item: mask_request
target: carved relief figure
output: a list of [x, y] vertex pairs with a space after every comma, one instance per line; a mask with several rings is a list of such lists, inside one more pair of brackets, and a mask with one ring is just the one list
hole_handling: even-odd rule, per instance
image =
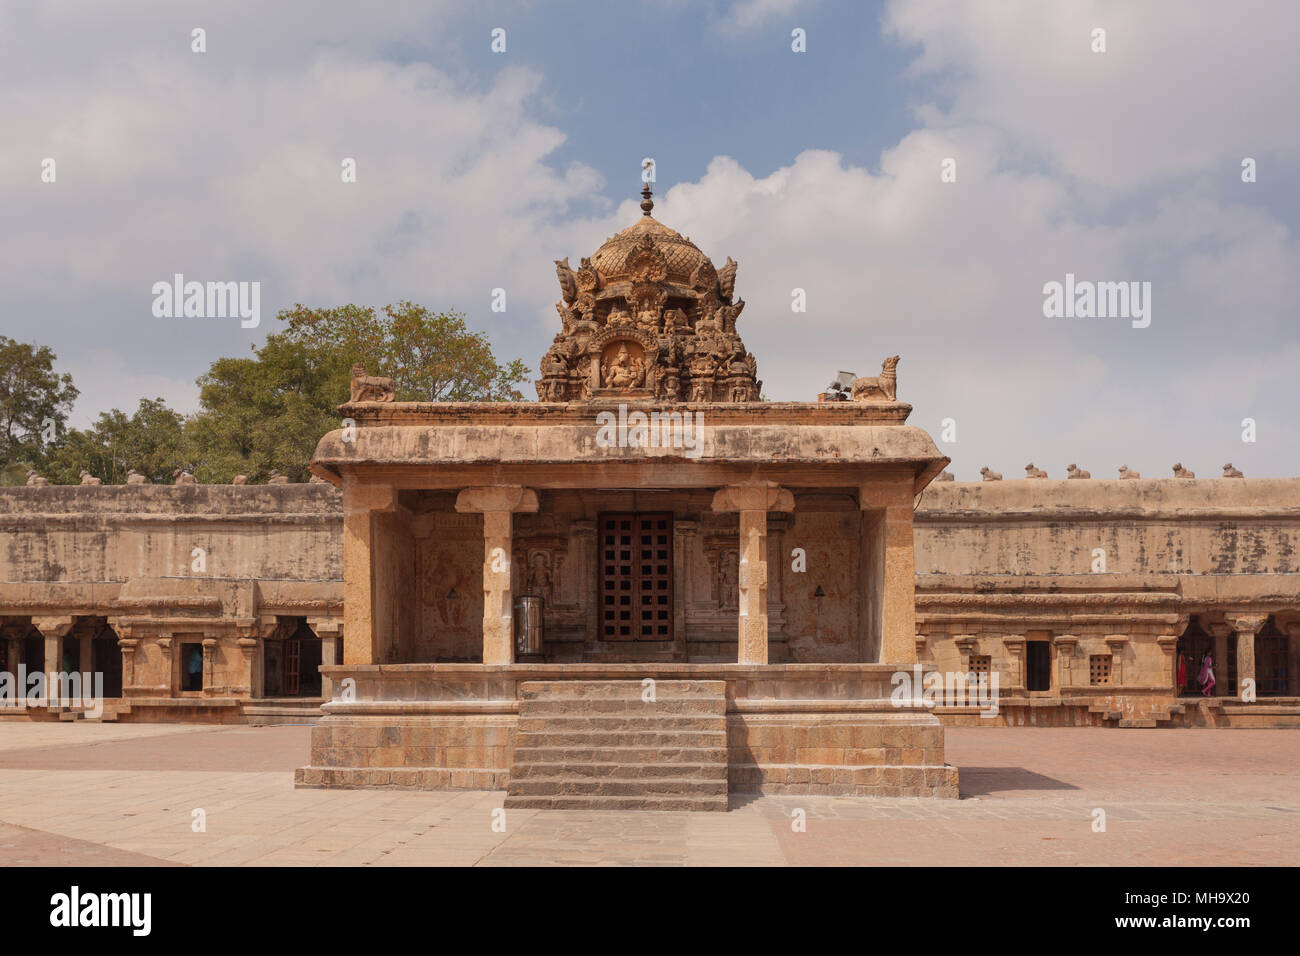
[[639, 388], [645, 380], [645, 366], [643, 360], [630, 354], [625, 343], [621, 343], [614, 358], [606, 364], [602, 371], [602, 384], [606, 387], [621, 389]]
[[738, 566], [739, 556], [737, 550], [725, 550], [720, 553], [717, 572], [718, 602], [719, 608], [723, 610], [737, 610], [739, 594], [738, 587]]
[[532, 555], [527, 575], [527, 592], [543, 597], [548, 605], [551, 603], [553, 578], [551, 568], [551, 558], [549, 553], [544, 551], [537, 551]]

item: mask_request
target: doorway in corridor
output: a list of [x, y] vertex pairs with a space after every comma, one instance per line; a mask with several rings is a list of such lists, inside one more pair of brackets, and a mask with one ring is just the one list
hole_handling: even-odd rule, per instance
[[601, 571], [599, 578], [600, 636], [604, 641], [644, 641], [665, 642], [673, 640], [672, 541], [672, 513], [606, 513], [599, 516], [599, 550]]

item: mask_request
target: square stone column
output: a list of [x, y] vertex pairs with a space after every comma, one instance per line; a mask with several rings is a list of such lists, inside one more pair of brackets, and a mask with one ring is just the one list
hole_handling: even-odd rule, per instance
[[[341, 663], [341, 651], [343, 628], [342, 620], [336, 617], [314, 618], [310, 617], [306, 619], [308, 625], [321, 641], [321, 665], [326, 666]], [[321, 693], [324, 698], [331, 699], [333, 691], [333, 681], [322, 673], [321, 678]]]
[[521, 486], [488, 486], [466, 488], [459, 493], [456, 503], [457, 512], [480, 512], [484, 517], [483, 612], [483, 663], [488, 666], [514, 663], [512, 568], [512, 513], [535, 513], [539, 507], [536, 492]]
[[344, 619], [349, 637], [344, 664], [374, 664], [381, 658], [380, 640], [393, 638], [383, 630], [396, 626], [391, 613], [379, 613], [381, 603], [393, 601], [392, 585], [378, 566], [375, 533], [375, 514], [392, 511], [397, 503], [393, 486], [361, 482], [348, 475], [343, 482], [344, 537]]
[[767, 516], [769, 511], [790, 512], [795, 507], [792, 493], [769, 481], [752, 481], [723, 488], [716, 492], [712, 504], [713, 512], [739, 511], [739, 542], [740, 556], [738, 572], [738, 662], [744, 664], [767, 664], [769, 660], [767, 595], [768, 579], [767, 548]]
[[65, 638], [70, 631], [74, 622], [71, 616], [33, 618], [32, 623], [42, 635], [44, 639], [45, 667], [47, 678], [47, 705], [52, 706], [60, 706], [56, 698], [62, 686], [59, 675], [62, 671], [62, 656]]
[[1240, 615], [1230, 614], [1227, 619], [1229, 624], [1236, 633], [1237, 647], [1236, 673], [1237, 677], [1237, 697], [1243, 699], [1247, 680], [1251, 681], [1250, 688], [1257, 697], [1255, 658], [1255, 637], [1267, 620], [1267, 616], [1254, 614]]
[[880, 650], [878, 662], [893, 664], [915, 664], [915, 576], [913, 522], [914, 497], [912, 475], [904, 479], [866, 483], [859, 486], [859, 505], [862, 510], [871, 514], [872, 521], [864, 523], [864, 535], [873, 539], [866, 550], [868, 559], [882, 565], [873, 581], [879, 593], [867, 596], [866, 607], [879, 606]]

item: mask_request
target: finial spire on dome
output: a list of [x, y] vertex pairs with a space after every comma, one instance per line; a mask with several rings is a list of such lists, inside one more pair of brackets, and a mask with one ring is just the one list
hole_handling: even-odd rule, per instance
[[645, 182], [641, 193], [642, 199], [640, 206], [643, 211], [644, 216], [650, 217], [654, 204], [652, 198], [652, 193], [649, 181]]

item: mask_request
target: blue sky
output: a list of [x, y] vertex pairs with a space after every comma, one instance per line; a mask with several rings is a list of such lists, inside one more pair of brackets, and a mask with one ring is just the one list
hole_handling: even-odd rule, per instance
[[[83, 391], [75, 423], [158, 394], [186, 412], [196, 404], [195, 378], [218, 356], [248, 354], [284, 305], [413, 301], [465, 311], [503, 355], [535, 364], [556, 330], [554, 258], [581, 258], [635, 218], [640, 158], [657, 159], [656, 217], [693, 238], [715, 261], [739, 260], [738, 292], [749, 304], [739, 326], [772, 399], [810, 399], [839, 368], [873, 375], [884, 356], [900, 353], [900, 396], [936, 438], [951, 417], [958, 439], [940, 444], [963, 480], [987, 464], [1013, 478], [1031, 461], [1057, 478], [1072, 461], [1104, 478], [1122, 463], [1153, 477], [1178, 460], [1207, 477], [1230, 460], [1252, 477], [1300, 474], [1297, 228], [1300, 131], [1291, 102], [1300, 77], [1290, 38], [1300, 32], [1300, 7], [1280, 2], [1107, 2], [738, 0], [584, 3], [141, 2], [108, 5], [8, 3], [0, 13], [0, 112], [8, 131], [0, 151], [0, 334], [51, 345]], [[263, 324], [154, 318], [150, 287], [179, 271], [194, 279], [262, 282]], [[1065, 277], [1153, 284], [1153, 318], [1145, 330], [1120, 319], [1049, 319], [1042, 314], [1043, 285]], [[358, 183], [340, 183], [341, 158], [357, 158]], [[489, 311], [492, 288], [508, 290], [506, 313]], [[190, 30], [207, 29], [207, 53], [190, 51]], [[57, 183], [39, 181], [44, 157], [57, 159]], [[492, 28], [506, 29], [507, 53], [490, 52]], [[792, 289], [806, 290], [808, 313], [790, 312]], [[807, 53], [790, 51], [793, 27], [807, 31]], [[1242, 158], [1257, 161], [1257, 182], [1241, 182]], [[957, 160], [957, 182], [940, 181], [943, 159]], [[1240, 440], [1245, 417], [1257, 420], [1257, 442]], [[1097, 26], [1108, 33], [1105, 53], [1090, 49]]]

